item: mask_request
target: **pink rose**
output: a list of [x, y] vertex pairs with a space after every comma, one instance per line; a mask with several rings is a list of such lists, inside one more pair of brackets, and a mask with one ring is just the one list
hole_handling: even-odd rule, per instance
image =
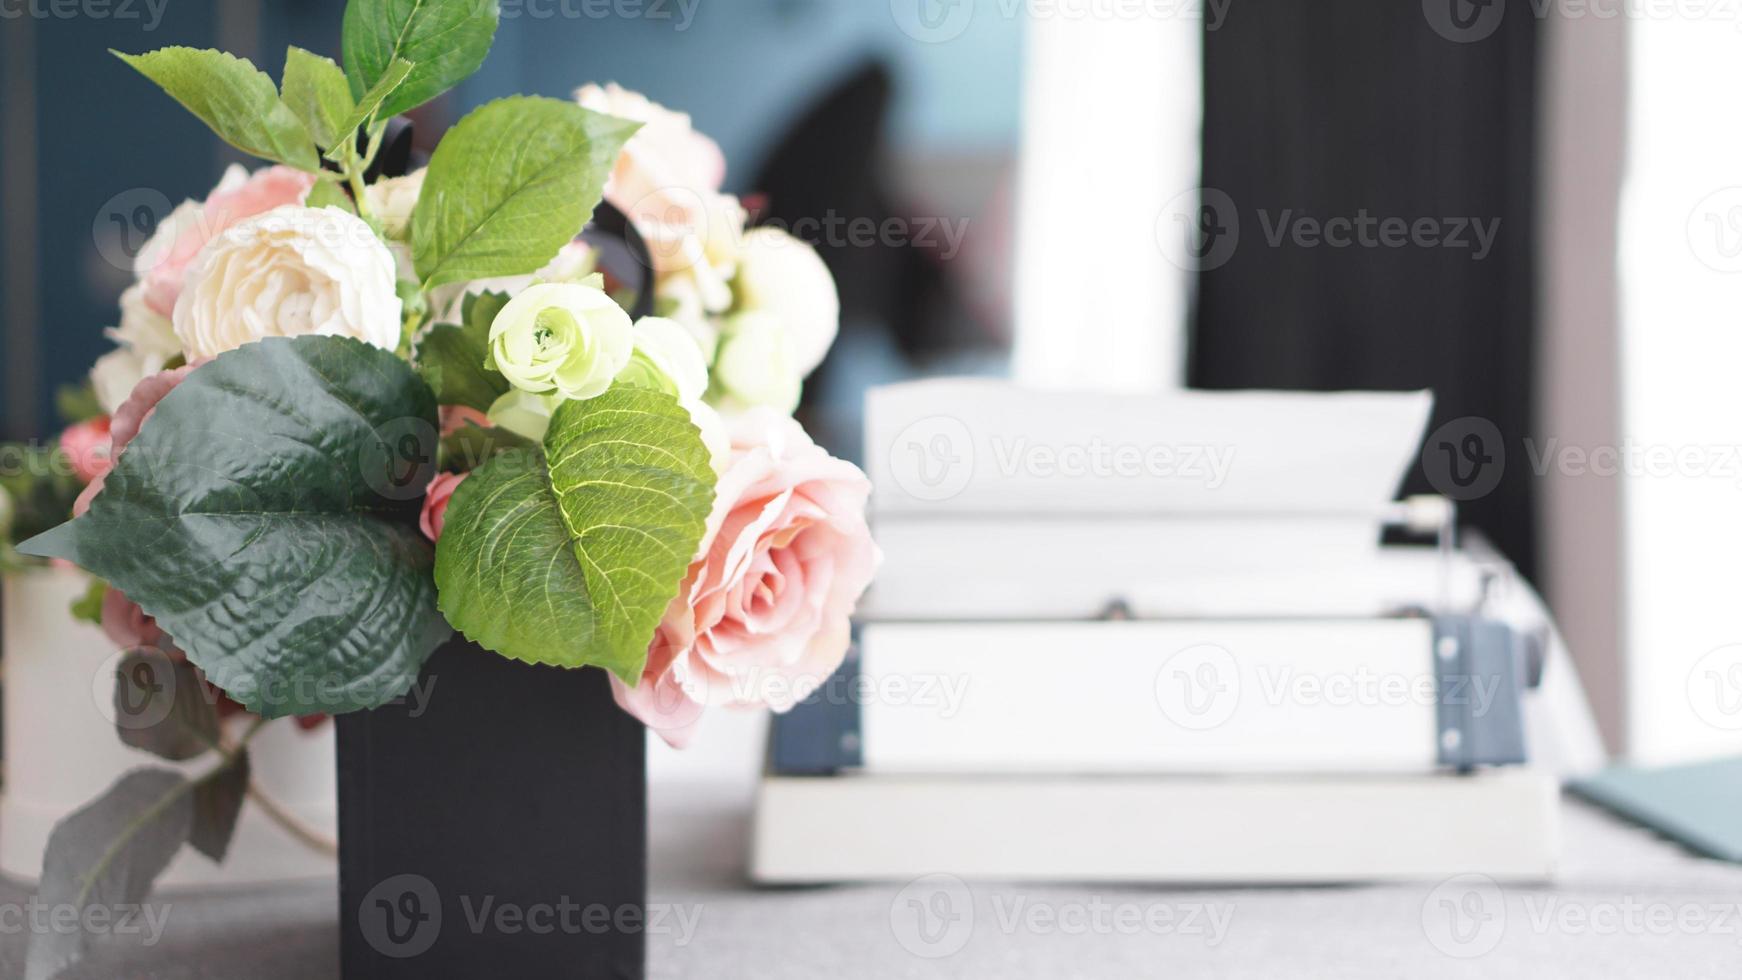
[[63, 432], [59, 441], [60, 450], [67, 457], [75, 475], [86, 484], [102, 478], [111, 469], [111, 419], [107, 416], [100, 416], [70, 427]]
[[785, 713], [839, 667], [849, 645], [850, 616], [881, 558], [863, 515], [871, 484], [859, 469], [816, 446], [793, 418], [760, 408], [733, 420], [731, 461], [716, 488], [716, 499], [698, 555], [650, 643], [649, 658], [637, 688], [612, 679], [617, 704], [653, 728], [674, 748], [687, 745], [706, 705], [763, 706]]
[[[174, 369], [149, 376], [142, 380], [117, 410], [108, 427], [111, 440], [109, 459], [112, 466], [127, 445], [135, 438], [160, 401], [198, 367], [206, 361], [202, 360]], [[90, 503], [102, 490], [108, 471], [92, 480], [79, 495], [74, 504], [74, 517], [81, 516], [88, 511]]]
[[420, 527], [424, 535], [432, 542], [436, 542], [440, 537], [445, 521], [445, 512], [454, 491], [469, 474], [440, 473], [432, 479], [427, 489], [420, 518]]
[[101, 627], [106, 636], [121, 649], [130, 650], [145, 647], [161, 649], [167, 652], [175, 648], [152, 617], [146, 615], [140, 607], [129, 599], [118, 589], [110, 587], [105, 591], [101, 607]]
[[304, 204], [317, 179], [315, 175], [286, 166], [268, 166], [249, 175], [241, 166], [232, 166], [201, 206], [187, 201], [163, 221], [137, 258], [135, 271], [144, 281], [144, 304], [164, 317], [171, 317], [187, 270], [207, 242], [240, 221], [286, 204]]
[[468, 406], [456, 405], [439, 405], [438, 414], [440, 426], [440, 434], [445, 437], [462, 430], [468, 424], [483, 428], [491, 428], [492, 424], [484, 413]]

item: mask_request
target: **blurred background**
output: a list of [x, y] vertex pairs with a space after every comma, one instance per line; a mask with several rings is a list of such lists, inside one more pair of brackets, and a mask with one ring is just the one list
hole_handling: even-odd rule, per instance
[[[1742, 637], [1735, 610], [1742, 534], [1742, 328], [1742, 131], [1729, 109], [1742, 74], [1742, 19], [1725, 4], [1463, 0], [504, 0], [501, 32], [483, 71], [415, 118], [424, 146], [470, 107], [513, 91], [565, 96], [585, 81], [615, 81], [689, 113], [728, 157], [727, 189], [822, 250], [844, 295], [842, 338], [806, 390], [803, 421], [834, 452], [859, 459], [862, 394], [868, 385], [927, 374], [1007, 374], [1034, 385], [1144, 390], [1168, 387], [1435, 390], [1432, 435], [1407, 490], [1443, 492], [1545, 592], [1565, 632], [1609, 748], [1652, 763], [1736, 752], [1742, 740], [1688, 712], [1686, 685], [1696, 662]], [[171, 43], [227, 48], [278, 74], [287, 44], [336, 52], [343, 0], [116, 0], [104, 3], [0, 2], [0, 327], [4, 332], [0, 437], [43, 438], [57, 429], [54, 397], [100, 354], [135, 252], [175, 202], [207, 192], [235, 155], [103, 49], [135, 52]], [[745, 716], [743, 738], [712, 737], [682, 762], [661, 753], [655, 766], [750, 780], [761, 719]]]

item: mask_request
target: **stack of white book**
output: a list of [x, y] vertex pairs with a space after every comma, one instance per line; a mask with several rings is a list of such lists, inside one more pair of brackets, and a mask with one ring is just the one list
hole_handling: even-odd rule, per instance
[[[1355, 881], [1481, 873], [1514, 880], [1548, 877], [1557, 855], [1559, 776], [1601, 761], [1576, 678], [1542, 605], [1496, 553], [1451, 547], [1449, 507], [1439, 500], [1391, 502], [1418, 449], [1432, 400], [1428, 394], [1175, 393], [1144, 397], [1033, 392], [1003, 382], [950, 380], [878, 388], [868, 400], [866, 444], [876, 533], [886, 559], [860, 617], [856, 655], [800, 708], [776, 721], [756, 819], [751, 875], [766, 884], [907, 878], [942, 871], [976, 878], [1212, 882]], [[1436, 544], [1380, 546], [1387, 523], [1431, 533]]]

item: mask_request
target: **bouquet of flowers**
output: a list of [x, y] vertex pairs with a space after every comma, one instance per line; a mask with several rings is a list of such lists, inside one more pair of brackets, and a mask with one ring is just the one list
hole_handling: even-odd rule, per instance
[[[101, 581], [104, 620], [125, 643], [162, 653], [192, 682], [160, 686], [187, 730], [132, 740], [173, 759], [215, 750], [213, 774], [191, 781], [165, 769], [132, 772], [110, 791], [129, 821], [73, 814], [51, 841], [42, 888], [75, 903], [134, 901], [184, 841], [221, 856], [226, 812], [233, 823], [247, 736], [227, 740], [207, 717], [213, 688], [260, 720], [368, 710], [407, 693], [426, 658], [455, 631], [496, 654], [526, 663], [608, 670], [620, 705], [682, 746], [707, 705], [790, 706], [837, 667], [848, 645], [848, 619], [878, 560], [863, 516], [869, 485], [859, 469], [820, 450], [792, 418], [803, 379], [833, 342], [839, 311], [833, 279], [810, 247], [774, 229], [747, 229], [745, 208], [722, 192], [723, 156], [685, 117], [617, 86], [584, 86], [573, 101], [512, 96], [477, 107], [445, 134], [423, 170], [372, 180], [391, 118], [442, 94], [480, 65], [499, 17], [493, 0], [351, 0], [343, 22], [343, 64], [291, 47], [279, 85], [244, 59], [180, 46], [120, 57], [264, 167], [232, 169], [202, 202], [185, 202], [158, 225], [121, 300], [115, 350], [97, 362], [90, 383], [101, 413], [68, 431], [61, 450], [82, 480], [72, 519], [17, 544], [20, 554], [72, 561]], [[631, 319], [629, 291], [580, 235], [603, 197], [646, 242], [655, 314]], [[54, 935], [40, 963], [68, 963], [77, 951]]]

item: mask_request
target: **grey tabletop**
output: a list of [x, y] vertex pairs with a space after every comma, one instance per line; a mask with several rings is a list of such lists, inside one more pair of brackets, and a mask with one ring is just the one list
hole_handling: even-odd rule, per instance
[[[1317, 888], [1190, 889], [970, 884], [955, 915], [933, 935], [914, 936], [891, 910], [913, 896], [899, 884], [776, 890], [751, 889], [742, 876], [749, 809], [737, 792], [656, 792], [653, 798], [650, 903], [666, 909], [666, 925], [649, 936], [650, 975], [655, 978], [810, 980], [818, 976], [931, 978], [1320, 977], [1547, 977], [1734, 978], [1742, 976], [1742, 868], [1702, 859], [1577, 801], [1566, 801], [1564, 870], [1552, 886], [1492, 886], [1482, 881]], [[118, 937], [104, 942], [71, 978], [304, 980], [337, 974], [336, 885], [318, 881], [293, 885], [162, 896], [171, 910], [157, 943]], [[0, 977], [21, 977], [26, 936], [15, 928], [0, 936]], [[0, 904], [24, 901], [27, 889], [0, 883]]]

